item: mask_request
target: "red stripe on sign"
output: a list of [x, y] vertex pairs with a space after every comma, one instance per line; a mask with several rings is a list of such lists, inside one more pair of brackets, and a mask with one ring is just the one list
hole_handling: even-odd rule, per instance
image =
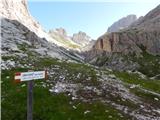
[[[15, 77], [18, 77], [19, 78], [21, 76], [21, 72], [17, 72], [17, 73], [15, 73]], [[20, 83], [21, 81], [20, 79], [16, 79], [14, 80], [15, 83]], [[19, 76], [19, 77], [18, 76]]]
[[15, 76], [20, 76], [21, 74], [21, 72], [17, 72], [16, 74], [15, 72]]

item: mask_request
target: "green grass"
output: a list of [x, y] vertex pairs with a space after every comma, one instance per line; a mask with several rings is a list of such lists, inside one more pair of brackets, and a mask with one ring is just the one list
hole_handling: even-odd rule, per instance
[[[136, 68], [136, 70], [144, 74], [149, 77], [152, 77], [157, 75], [160, 74], [160, 56], [156, 55], [154, 55], [147, 53], [144, 47], [142, 46], [139, 47], [141, 48], [143, 52], [142, 51], [141, 56], [136, 56], [136, 54], [134, 53], [128, 55], [124, 55], [121, 53], [112, 53], [112, 56], [110, 57], [104, 56], [106, 55], [97, 57], [97, 59], [94, 64], [100, 66], [107, 66], [111, 61], [115, 61], [119, 59], [117, 58], [121, 58], [123, 63], [124, 62], [128, 63], [128, 65], [130, 65], [133, 63], [131, 62], [136, 63], [140, 66]], [[160, 81], [160, 78], [156, 78], [159, 79]]]
[[[149, 93], [143, 91], [137, 88], [133, 88], [135, 89], [130, 89], [130, 92], [134, 93], [136, 95], [142, 99], [142, 101], [146, 102], [144, 103], [149, 103], [150, 104], [154, 107], [156, 107], [154, 108], [160, 107], [160, 104], [159, 104], [160, 97], [156, 95]], [[158, 98], [159, 100], [157, 101], [156, 102], [155, 98]]]
[[24, 43], [22, 44], [17, 44], [17, 47], [21, 50], [25, 52], [26, 51], [30, 48], [35, 48], [33, 46], [26, 44], [28, 43]]
[[132, 110], [134, 110], [138, 108], [138, 105], [131, 101], [127, 99], [126, 100], [122, 100], [121, 97], [122, 96], [117, 96], [109, 95], [110, 99], [111, 100], [120, 105], [126, 106], [130, 108]]
[[[106, 119], [117, 120], [126, 120], [130, 118], [109, 105], [105, 105], [99, 101], [95, 102], [87, 103], [80, 101], [72, 101], [70, 97], [69, 97], [64, 94], [51, 94], [48, 89], [50, 89], [48, 87], [44, 88], [40, 83], [42, 82], [48, 84], [47, 81], [41, 80], [40, 81], [36, 81], [33, 83], [37, 86], [34, 86], [34, 100], [33, 115], [33, 119], [38, 120], [102, 120]], [[27, 87], [26, 82], [18, 83], [14, 83], [14, 73], [18, 71], [27, 71], [27, 69], [17, 68], [9, 71], [5, 70], [2, 71], [2, 80], [1, 78], [2, 93], [1, 110], [2, 108], [1, 115], [3, 116], [1, 116], [3, 120], [22, 120], [26, 119], [27, 93]], [[86, 114], [83, 113], [88, 110], [90, 111], [90, 112]], [[76, 106], [76, 109], [73, 108], [73, 106]], [[111, 117], [112, 115], [112, 118], [108, 118], [109, 116]]]
[[[87, 84], [90, 85], [98, 85], [98, 82], [96, 73], [94, 69], [93, 68], [82, 63], [69, 63], [65, 61], [61, 61], [61, 62], [55, 59], [51, 58], [41, 58], [40, 60], [39, 58], [39, 62], [38, 60], [35, 65], [37, 69], [38, 68], [43, 68], [44, 66], [49, 68], [52, 69], [52, 68], [54, 69], [54, 65], [59, 66], [59, 69], [54, 70], [54, 71], [56, 74], [52, 77], [58, 78], [56, 77], [62, 75], [65, 76], [65, 80], [67, 81], [71, 81], [75, 83], [83, 83], [87, 85]], [[86, 79], [90, 77], [90, 80], [86, 80]], [[80, 75], [79, 76], [79, 77], [76, 76]]]
[[160, 93], [160, 80], [152, 80], [146, 79], [146, 80], [139, 77], [139, 75], [135, 74], [133, 74], [125, 72], [120, 72], [114, 71], [114, 74], [119, 78], [121, 78], [119, 79], [127, 83], [132, 84], [139, 85], [146, 89], [154, 91], [158, 93]]
[[96, 60], [96, 65], [101, 66], [105, 65], [109, 58], [106, 56], [100, 56], [102, 57], [98, 57]]
[[[142, 52], [143, 50], [142, 57], [133, 57], [133, 55], [131, 59], [135, 62], [136, 62], [141, 66], [138, 68], [138, 72], [139, 71], [144, 74], [148, 76], [148, 77], [152, 77], [156, 75], [160, 74], [160, 65], [159, 60], [160, 62], [160, 56], [155, 56], [150, 54], [146, 52], [146, 48], [145, 48], [142, 46], [141, 45]], [[160, 81], [160, 78], [159, 79]]]

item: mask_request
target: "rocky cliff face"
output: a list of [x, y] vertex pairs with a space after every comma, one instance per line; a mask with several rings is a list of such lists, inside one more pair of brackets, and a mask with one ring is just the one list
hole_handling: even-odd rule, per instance
[[118, 31], [128, 27], [130, 25], [137, 20], [137, 19], [136, 15], [129, 15], [127, 16], [123, 18], [122, 18], [116, 22], [111, 25], [108, 29], [108, 30], [106, 31], [110, 33], [111, 32], [118, 32]]
[[81, 32], [80, 30], [80, 32], [73, 34], [72, 40], [80, 45], [84, 47], [84, 46], [88, 45], [91, 40], [91, 39], [85, 32]]
[[22, 24], [16, 20], [11, 20], [4, 18], [2, 18], [1, 21], [1, 26], [2, 44], [2, 56], [19, 56], [23, 57], [24, 56], [29, 56], [25, 53], [27, 53], [27, 49], [33, 52], [35, 52], [42, 56], [45, 55], [47, 56], [48, 55], [51, 57], [61, 58], [65, 58], [65, 57], [62, 53], [60, 48], [55, 45], [50, 43], [44, 38], [39, 38], [35, 33], [31, 31], [26, 27]]
[[71, 59], [78, 60], [82, 59], [77, 55], [71, 52], [67, 51], [67, 50], [47, 41], [45, 38], [41, 38], [37, 36], [34, 32], [31, 31], [25, 26], [16, 20], [10, 20], [5, 18], [1, 18], [1, 29], [2, 45], [1, 47], [2, 51], [1, 53], [2, 57], [17, 57], [21, 58], [26, 59], [25, 57], [29, 57], [28, 58], [33, 55], [36, 56], [42, 57], [47, 57], [62, 59]]
[[[160, 54], [160, 5], [159, 5], [145, 16], [140, 19], [127, 28], [118, 32], [106, 33], [100, 37], [98, 39], [91, 50], [85, 53], [86, 59], [88, 61], [90, 61], [90, 63], [102, 66], [107, 66], [110, 68], [117, 70], [132, 70], [139, 69], [141, 65], [146, 66], [146, 70], [148, 68], [147, 66], [143, 64], [143, 62], [139, 63], [139, 61], [140, 57], [145, 58], [144, 55], [148, 54], [148, 56], [152, 55], [155, 56], [159, 56]], [[135, 61], [136, 57], [139, 59]], [[157, 63], [156, 63], [158, 68], [159, 64]], [[153, 68], [150, 69], [154, 69], [154, 66]], [[140, 71], [143, 72], [144, 70]], [[145, 59], [142, 60], [145, 61]]]
[[129, 27], [133, 29], [136, 28], [139, 30], [148, 31], [146, 32], [153, 31], [159, 31], [160, 29], [159, 30], [160, 26], [160, 6], [159, 4], [156, 8], [151, 11], [145, 16], [140, 18], [134, 23]]
[[[0, 3], [1, 8], [0, 13], [1, 22], [2, 50], [2, 56], [17, 56], [17, 55], [21, 57], [26, 56], [28, 56], [28, 51], [30, 54], [34, 53], [38, 54], [40, 56], [49, 56], [54, 58], [65, 59], [70, 59], [70, 57], [76, 59], [75, 55], [73, 56], [74, 53], [70, 52], [63, 48], [63, 47], [70, 48], [72, 47], [66, 45], [59, 41], [50, 37], [42, 28], [40, 24], [35, 20], [33, 18], [29, 13], [27, 7], [27, 0], [19, 0], [15, 1], [11, 0], [1, 0]], [[64, 46], [62, 47], [59, 46]]]
[[1, 0], [0, 3], [1, 8], [0, 15], [2, 17], [7, 18], [12, 20], [16, 20], [25, 25], [30, 30], [36, 33], [38, 36], [42, 37], [46, 36], [43, 34], [45, 34], [41, 26], [30, 14], [28, 10], [27, 4], [27, 0], [15, 0], [17, 1], [9, 0]]
[[[27, 4], [27, 0], [1, 0], [0, 3], [1, 8], [0, 15], [2, 18], [6, 18], [12, 20], [16, 20], [27, 27], [30, 31], [34, 32], [37, 36], [41, 38], [45, 38], [46, 40], [59, 46], [63, 47], [67, 49], [75, 49], [75, 47], [71, 45], [66, 44], [62, 41], [58, 40], [55, 38], [55, 39], [49, 35], [48, 34], [48, 33], [44, 31], [42, 26], [32, 17], [28, 10]], [[63, 32], [66, 32], [61, 30], [63, 29], [57, 29], [58, 32], [62, 32], [60, 33], [63, 34]]]
[[134, 53], [138, 54], [142, 52], [144, 49], [149, 53], [156, 55], [160, 55], [160, 14], [160, 4], [159, 6], [150, 12], [138, 22], [136, 24], [125, 30], [118, 32], [107, 33], [101, 36], [97, 41], [94, 47], [94, 49], [100, 50], [108, 52], [119, 52], [125, 54]]

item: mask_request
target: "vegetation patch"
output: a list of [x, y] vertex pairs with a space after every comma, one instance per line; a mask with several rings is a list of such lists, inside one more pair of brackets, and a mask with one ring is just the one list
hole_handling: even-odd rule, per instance
[[154, 91], [158, 93], [160, 93], [160, 80], [154, 80], [146, 79], [142, 79], [141, 76], [140, 78], [138, 74], [123, 72], [114, 71], [114, 75], [115, 73], [116, 77], [121, 78], [119, 79], [127, 83], [132, 84], [139, 85], [144, 88], [150, 90]]
[[160, 104], [159, 103], [160, 97], [156, 95], [146, 92], [143, 91], [137, 88], [133, 89], [129, 89], [131, 90], [129, 91], [133, 93], [142, 99], [145, 103], [148, 103], [152, 105], [153, 106], [155, 107], [153, 108], [160, 108]]

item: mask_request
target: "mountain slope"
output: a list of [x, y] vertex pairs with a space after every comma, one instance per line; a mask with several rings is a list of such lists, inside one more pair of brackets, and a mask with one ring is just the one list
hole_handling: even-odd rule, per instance
[[[143, 62], [141, 63], [140, 64], [138, 59], [143, 58], [142, 62], [143, 61], [146, 61], [144, 56], [150, 56], [150, 58], [157, 56], [157, 60], [159, 60], [160, 50], [160, 5], [151, 11], [138, 22], [137, 21], [128, 28], [120, 31], [118, 32], [107, 33], [98, 38], [98, 39], [90, 52], [86, 53], [86, 60], [88, 60], [92, 63], [98, 64], [101, 65], [108, 66], [113, 69], [120, 70], [128, 70], [126, 69], [132, 70], [139, 69], [141, 65], [146, 67], [147, 69], [147, 64], [150, 64], [149, 61], [147, 63]], [[148, 70], [148, 72], [149, 76], [153, 76], [159, 74], [160, 71], [158, 70], [160, 67], [159, 63], [155, 61], [151, 68], [152, 69], [157, 68], [155, 73], [154, 74], [149, 72], [151, 70]]]
[[29, 53], [32, 54], [40, 55], [41, 57], [48, 56], [53, 58], [64, 59], [71, 59], [81, 61], [81, 58], [75, 54], [71, 52], [66, 50], [63, 48], [59, 47], [56, 45], [47, 41], [45, 38], [39, 38], [35, 33], [31, 31], [26, 27], [22, 24], [20, 23], [16, 20], [10, 20], [5, 18], [1, 18], [1, 26], [2, 44], [2, 48], [1, 46], [2, 52], [2, 57], [5, 56], [25, 56], [27, 57]]
[[143, 17], [142, 17], [137, 21], [131, 25], [132, 28], [136, 27], [137, 29], [141, 29], [145, 31], [150, 31], [157, 30], [158, 32], [160, 25], [160, 21], [159, 23], [160, 16], [160, 12], [159, 14], [160, 9], [160, 5], [158, 5], [158, 6]]
[[81, 47], [80, 45], [73, 41], [72, 41], [70, 37], [68, 37], [66, 31], [62, 28], [58, 28], [55, 30], [50, 30], [48, 34], [49, 34], [49, 36], [53, 38], [54, 39], [55, 39], [61, 43], [62, 43], [67, 46], [69, 47], [67, 48], [73, 48], [71, 49], [78, 50], [79, 51]]
[[128, 27], [129, 26], [134, 22], [138, 19], [137, 18], [136, 15], [129, 15], [127, 16], [122, 18], [116, 22], [111, 25], [108, 29], [107, 32], [110, 32], [108, 33], [113, 32], [118, 32], [118, 31]]
[[83, 47], [87, 46], [91, 40], [91, 39], [85, 32], [81, 32], [80, 30], [80, 32], [73, 34], [72, 40], [77, 43]]
[[[58, 40], [56, 37], [55, 39], [49, 35], [48, 34], [48, 33], [44, 31], [43, 27], [31, 16], [28, 10], [27, 4], [27, 0], [19, 0], [15, 1], [11, 0], [1, 0], [0, 3], [1, 8], [0, 15], [1, 17], [13, 20], [17, 20], [18, 21], [22, 24], [26, 26], [30, 31], [34, 32], [37, 36], [41, 38], [45, 38], [46, 40], [59, 46], [63, 47], [67, 49], [75, 49], [75, 47], [64, 43], [65, 42], [61, 42], [64, 40]], [[72, 43], [74, 42], [71, 43], [76, 45], [76, 43]]]
[[107, 33], [103, 35], [98, 39], [96, 44], [95, 44], [94, 48], [99, 50], [103, 50], [107, 52], [118, 52], [126, 54], [133, 53], [139, 54], [141, 51], [142, 53], [141, 46], [145, 48], [147, 52], [156, 55], [160, 55], [160, 32], [160, 20], [159, 22], [160, 16], [160, 5], [159, 5], [145, 16], [137, 22], [127, 29], [123, 30], [119, 32], [114, 32], [109, 34]]

